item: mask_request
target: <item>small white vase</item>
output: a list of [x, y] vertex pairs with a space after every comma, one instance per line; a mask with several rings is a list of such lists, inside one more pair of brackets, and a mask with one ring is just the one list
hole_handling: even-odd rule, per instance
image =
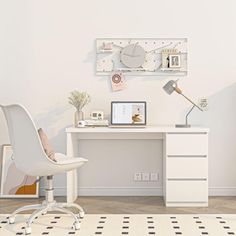
[[84, 119], [84, 112], [81, 110], [77, 110], [74, 115], [74, 126], [77, 127], [78, 127], [79, 123], [78, 125], [79, 121], [83, 121]]

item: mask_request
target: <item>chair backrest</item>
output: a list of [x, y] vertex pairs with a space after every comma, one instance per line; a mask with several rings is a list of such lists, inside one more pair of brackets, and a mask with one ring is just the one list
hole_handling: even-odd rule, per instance
[[24, 107], [18, 104], [13, 104], [15, 105], [1, 106], [7, 121], [8, 128], [10, 140], [13, 150], [13, 154], [14, 160], [16, 167], [22, 171], [27, 174], [32, 174], [35, 166], [36, 170], [40, 165], [42, 166], [46, 165], [46, 163], [50, 162], [47, 157], [42, 146], [37, 130], [33, 121], [30, 115]]

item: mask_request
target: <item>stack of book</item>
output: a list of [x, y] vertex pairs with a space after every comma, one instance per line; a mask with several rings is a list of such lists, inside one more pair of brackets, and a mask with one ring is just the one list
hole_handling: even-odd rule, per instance
[[87, 128], [88, 127], [105, 127], [109, 126], [109, 121], [104, 119], [105, 120], [94, 120], [90, 119], [92, 120], [85, 120]]

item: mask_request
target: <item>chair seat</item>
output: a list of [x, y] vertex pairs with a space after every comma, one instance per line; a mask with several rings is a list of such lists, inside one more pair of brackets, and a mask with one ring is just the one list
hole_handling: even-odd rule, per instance
[[74, 164], [83, 162], [87, 162], [88, 160], [84, 158], [80, 157], [77, 157], [73, 158], [68, 156], [61, 153], [55, 153], [56, 164], [60, 164], [58, 165], [63, 164], [61, 165], [66, 164]]
[[25, 173], [32, 176], [48, 176], [56, 174], [59, 174], [64, 172], [73, 170], [78, 168], [79, 167], [80, 167], [88, 161], [87, 159], [80, 157], [75, 158], [69, 157], [61, 153], [55, 153], [55, 157], [56, 161], [54, 161], [47, 157], [45, 153], [45, 156], [49, 163], [45, 165], [46, 164], [42, 165], [41, 164], [39, 161], [37, 165], [31, 166], [33, 167], [25, 171]]

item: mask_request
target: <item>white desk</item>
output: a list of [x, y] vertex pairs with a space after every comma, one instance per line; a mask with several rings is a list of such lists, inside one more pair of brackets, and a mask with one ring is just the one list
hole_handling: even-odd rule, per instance
[[[152, 126], [144, 128], [72, 128], [66, 128], [67, 138], [67, 156], [75, 156], [78, 152], [78, 142], [82, 139], [153, 139], [163, 139], [163, 193], [166, 206], [208, 206], [208, 135], [209, 129], [207, 128], [196, 127], [190, 128], [179, 128], [163, 126]], [[67, 202], [73, 202], [77, 197], [77, 171], [71, 171], [67, 173]]]

